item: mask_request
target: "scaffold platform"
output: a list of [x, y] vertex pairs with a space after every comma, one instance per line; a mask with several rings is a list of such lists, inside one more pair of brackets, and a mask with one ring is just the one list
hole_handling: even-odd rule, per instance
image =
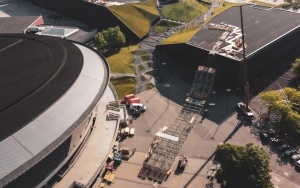
[[141, 179], [150, 179], [154, 181], [160, 182], [164, 181], [167, 176], [170, 172], [170, 169], [175, 159], [181, 148], [188, 136], [194, 125], [197, 121], [202, 111], [207, 103], [207, 100], [212, 88], [214, 80], [215, 70], [214, 68], [199, 66], [194, 79], [189, 96], [186, 100], [183, 106], [181, 111], [175, 119], [171, 123], [169, 127], [165, 127], [161, 129], [162, 133], [155, 136], [145, 160], [143, 166], [138, 175]]

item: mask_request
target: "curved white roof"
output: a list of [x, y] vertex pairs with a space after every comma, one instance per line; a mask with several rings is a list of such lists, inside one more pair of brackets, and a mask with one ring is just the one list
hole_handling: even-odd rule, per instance
[[[77, 44], [75, 44], [82, 52], [84, 60], [83, 67], [80, 74], [75, 82], [69, 90], [64, 95], [45, 111], [27, 125], [4, 140], [0, 142], [0, 186], [4, 184], [30, 167], [27, 161], [32, 160], [33, 165], [42, 159], [40, 158], [45, 156], [59, 145], [74, 129], [90, 111], [95, 105], [95, 100], [99, 100], [106, 86], [108, 76], [107, 65], [103, 59], [94, 51], [84, 46]], [[18, 170], [14, 172], [17, 168]]]

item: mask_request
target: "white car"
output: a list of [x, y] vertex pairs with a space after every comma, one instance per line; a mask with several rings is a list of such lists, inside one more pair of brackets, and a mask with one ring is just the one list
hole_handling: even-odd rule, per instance
[[295, 166], [300, 167], [300, 160], [299, 160], [295, 162]]
[[291, 158], [291, 162], [293, 163], [299, 160], [300, 159], [300, 155], [298, 154], [294, 154]]
[[132, 103], [130, 106], [130, 110], [137, 111], [145, 111], [146, 110], [146, 106], [140, 103]]

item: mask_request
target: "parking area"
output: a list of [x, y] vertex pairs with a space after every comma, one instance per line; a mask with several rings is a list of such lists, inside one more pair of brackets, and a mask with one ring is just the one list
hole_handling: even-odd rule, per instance
[[[132, 137], [128, 137], [120, 143], [120, 147], [136, 148], [136, 153], [128, 160], [123, 162], [116, 170], [116, 175], [114, 183], [109, 186], [115, 188], [124, 186], [139, 187], [204, 187], [209, 181], [207, 177], [210, 169], [213, 164], [214, 154], [216, 148], [218, 144], [226, 142], [233, 144], [242, 145], [249, 143], [253, 143], [264, 148], [264, 150], [270, 154], [272, 173], [272, 181], [276, 187], [285, 187], [296, 188], [300, 187], [299, 174], [290, 163], [281, 159], [281, 153], [279, 153], [277, 148], [270, 143], [261, 142], [260, 130], [263, 129], [263, 125], [256, 123], [256, 120], [252, 122], [240, 120], [240, 116], [236, 111], [236, 104], [242, 100], [234, 92], [219, 91], [212, 95], [210, 102], [212, 105], [208, 107], [208, 113], [203, 121], [201, 116], [197, 121], [180, 151], [172, 166], [172, 171], [169, 177], [161, 184], [156, 185], [155, 182], [148, 179], [144, 180], [137, 177], [152, 143], [155, 133], [165, 126], [169, 126], [181, 109], [181, 106], [186, 97], [186, 94], [189, 90], [190, 84], [183, 80], [175, 71], [169, 81], [170, 87], [167, 89], [160, 85], [153, 89], [139, 94], [142, 103], [147, 106], [147, 110], [134, 120], [129, 126], [135, 128], [135, 135]], [[179, 158], [184, 155], [188, 157], [188, 164], [182, 174], [176, 174], [175, 171]], [[252, 98], [257, 103], [254, 109], [261, 109], [257, 105], [259, 102], [259, 98]], [[168, 95], [171, 100], [166, 98]]]

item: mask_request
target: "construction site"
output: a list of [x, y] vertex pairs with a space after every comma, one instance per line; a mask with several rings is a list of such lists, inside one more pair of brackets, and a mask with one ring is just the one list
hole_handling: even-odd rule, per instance
[[166, 177], [171, 173], [170, 169], [175, 159], [193, 127], [196, 121], [199, 117], [205, 106], [209, 97], [213, 83], [215, 74], [215, 70], [207, 67], [199, 66], [197, 71], [195, 77], [189, 96], [186, 100], [186, 102], [183, 106], [181, 111], [177, 117], [173, 121], [169, 126], [164, 127], [155, 136], [152, 146], [149, 150], [148, 154], [141, 170], [138, 175], [142, 178], [149, 178], [159, 182], [163, 182]]

